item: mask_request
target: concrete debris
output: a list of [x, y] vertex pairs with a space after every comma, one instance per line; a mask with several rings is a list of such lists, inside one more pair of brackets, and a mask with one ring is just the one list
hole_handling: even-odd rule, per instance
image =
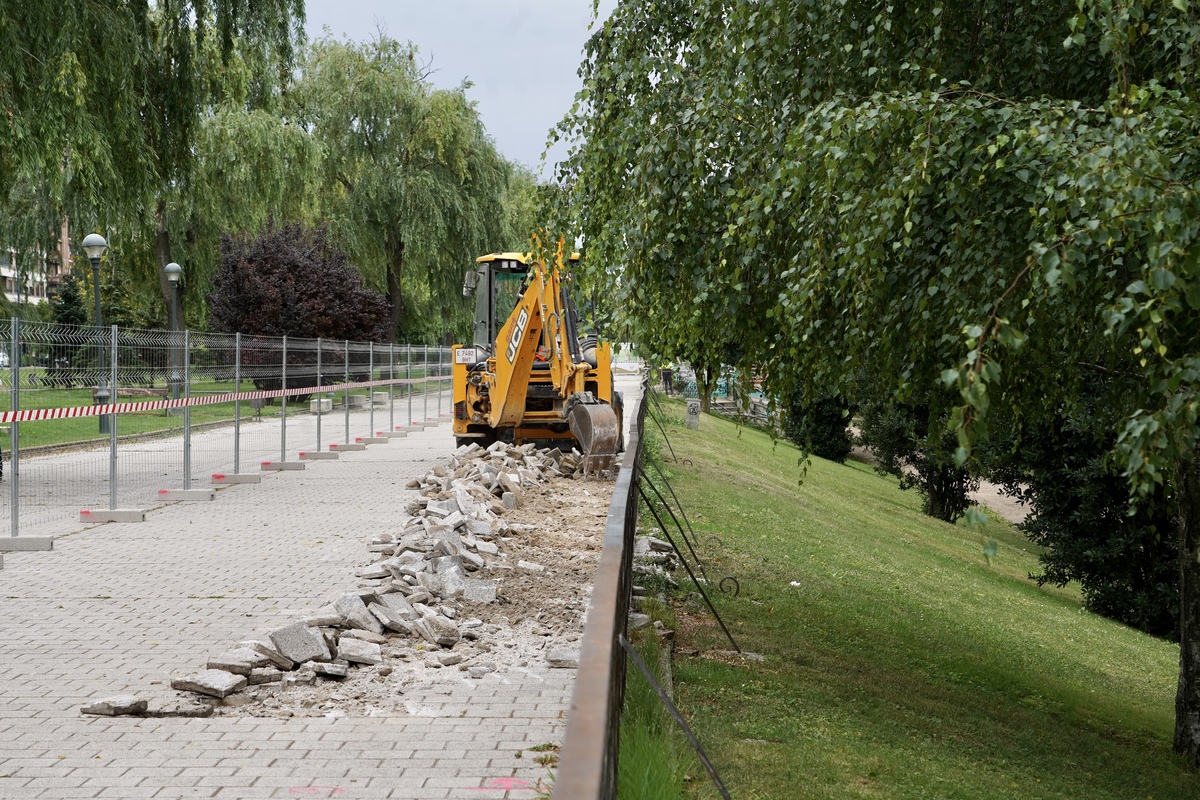
[[652, 622], [651, 617], [643, 613], [632, 612], [628, 616], [627, 626], [629, 630], [637, 630], [649, 626]]
[[289, 671], [293, 669], [295, 665], [293, 661], [285, 657], [273, 646], [265, 642], [257, 640], [249, 640], [238, 643], [234, 650], [247, 648], [267, 657], [279, 670]]
[[282, 682], [284, 673], [278, 669], [273, 668], [257, 668], [252, 670], [248, 677], [248, 681], [249, 685], [258, 685]]
[[373, 665], [381, 664], [383, 660], [381, 648], [379, 644], [351, 637], [347, 635], [340, 639], [337, 653], [338, 659], [353, 663]]
[[311, 628], [302, 621], [270, 633], [270, 638], [276, 649], [285, 657], [296, 663], [302, 663], [314, 660], [326, 661], [330, 659], [330, 654], [324, 638], [318, 628]]
[[578, 654], [574, 652], [566, 650], [549, 650], [546, 655], [546, 660], [550, 667], [554, 668], [573, 669], [578, 669]]
[[131, 695], [121, 695], [94, 701], [80, 708], [82, 714], [107, 716], [138, 715], [146, 711], [148, 706], [147, 700]]
[[382, 633], [383, 629], [379, 621], [371, 614], [360, 596], [356, 595], [346, 595], [337, 599], [334, 604], [334, 608], [344, 621], [343, 627], [363, 629], [377, 633]]
[[207, 669], [217, 669], [245, 676], [249, 676], [254, 668], [261, 667], [271, 663], [271, 659], [258, 651], [248, 648], [238, 648], [209, 659], [207, 665]]
[[344, 678], [348, 676], [349, 672], [349, 667], [347, 662], [314, 662], [312, 666], [315, 674], [323, 677], [332, 678]]
[[[561, 646], [578, 644], [587, 607], [586, 585], [604, 530], [598, 521], [590, 544], [574, 537], [548, 551], [540, 539], [548, 535], [578, 537], [576, 504], [540, 490], [542, 483], [559, 478], [582, 478], [582, 457], [577, 451], [544, 450], [498, 442], [485, 449], [475, 444], [460, 446], [449, 460], [406, 484], [419, 495], [406, 503], [393, 531], [368, 537], [368, 563], [355, 572], [360, 590], [340, 596], [303, 619], [258, 638], [242, 641], [208, 660], [206, 672], [170, 681], [173, 689], [194, 694], [177, 702], [179, 716], [188, 708], [225, 711], [248, 703], [281, 709], [282, 697], [324, 691], [327, 698], [362, 697], [357, 688], [366, 680], [395, 696], [403, 693], [409, 679], [394, 685], [396, 667], [423, 668], [479, 680], [506, 667], [527, 668], [542, 661], [551, 668], [576, 669], [579, 653]], [[538, 605], [544, 587], [549, 579], [566, 580], [573, 590], [547, 607]], [[296, 713], [326, 713], [332, 703], [289, 700]], [[585, 492], [589, 519], [603, 520], [605, 506]], [[120, 697], [92, 704], [86, 713], [142, 713], [109, 711]]]
[[206, 718], [212, 716], [215, 702], [206, 697], [184, 696], [178, 696], [177, 698], [162, 702], [161, 704], [150, 707], [139, 716], [154, 718], [168, 718], [172, 717], [189, 718]]
[[197, 693], [219, 698], [224, 698], [248, 685], [247, 677], [218, 669], [209, 669], [194, 676], [182, 678], [175, 678], [171, 680], [170, 685], [172, 689]]

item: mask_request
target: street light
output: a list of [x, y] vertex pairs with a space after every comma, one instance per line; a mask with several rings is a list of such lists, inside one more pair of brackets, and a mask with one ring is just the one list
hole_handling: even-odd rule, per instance
[[[95, 300], [95, 324], [98, 330], [97, 336], [102, 326], [102, 320], [99, 279], [99, 270], [100, 262], [108, 247], [106, 240], [100, 234], [92, 233], [83, 238], [82, 246], [91, 263], [93, 280], [92, 287]], [[106, 362], [104, 345], [101, 338], [98, 345], [98, 355], [99, 375], [94, 403], [98, 405], [106, 405], [110, 397], [106, 379]], [[104, 434], [109, 432], [109, 420], [107, 415], [99, 415], [99, 433]]]
[[164, 271], [171, 288], [170, 327], [172, 333], [171, 340], [171, 357], [172, 361], [171, 384], [171, 398], [175, 400], [179, 399], [179, 389], [180, 379], [179, 370], [178, 347], [176, 340], [176, 335], [179, 329], [179, 289], [183, 271], [182, 266], [172, 261], [165, 266]]

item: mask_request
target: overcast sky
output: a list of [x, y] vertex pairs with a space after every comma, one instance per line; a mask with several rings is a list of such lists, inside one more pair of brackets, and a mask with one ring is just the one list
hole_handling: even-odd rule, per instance
[[[538, 170], [548, 131], [569, 109], [580, 86], [577, 74], [592, 18], [592, 0], [306, 0], [307, 30], [310, 39], [324, 36], [326, 26], [334, 37], [363, 41], [373, 38], [381, 28], [392, 38], [417, 44], [423, 61], [432, 60], [432, 81], [441, 88], [456, 87], [466, 78], [474, 84], [467, 96], [476, 102], [485, 126], [504, 156]], [[565, 155], [561, 147], [550, 154], [544, 175], [551, 176], [550, 162]], [[601, 0], [600, 10], [603, 17], [615, 4], [615, 0]]]

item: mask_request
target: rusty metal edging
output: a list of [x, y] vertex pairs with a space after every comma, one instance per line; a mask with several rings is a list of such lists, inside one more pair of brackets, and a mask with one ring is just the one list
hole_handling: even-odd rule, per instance
[[587, 615], [566, 733], [552, 795], [559, 800], [599, 800], [616, 797], [618, 738], [618, 728], [624, 692], [625, 658], [617, 637], [624, 632], [630, 601], [632, 556], [638, 509], [637, 487], [643, 458], [642, 437], [645, 414], [645, 385], [633, 414], [634, 423], [628, 432], [626, 451], [616, 483], [606, 523], [602, 552], [594, 580], [590, 607]]

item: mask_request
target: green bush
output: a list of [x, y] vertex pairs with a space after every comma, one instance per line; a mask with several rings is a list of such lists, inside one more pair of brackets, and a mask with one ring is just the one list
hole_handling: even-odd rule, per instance
[[820, 397], [814, 402], [809, 402], [797, 394], [786, 404], [783, 427], [785, 437], [813, 455], [842, 464], [850, 454], [853, 441], [849, 426], [852, 410], [842, 398], [830, 395]]

